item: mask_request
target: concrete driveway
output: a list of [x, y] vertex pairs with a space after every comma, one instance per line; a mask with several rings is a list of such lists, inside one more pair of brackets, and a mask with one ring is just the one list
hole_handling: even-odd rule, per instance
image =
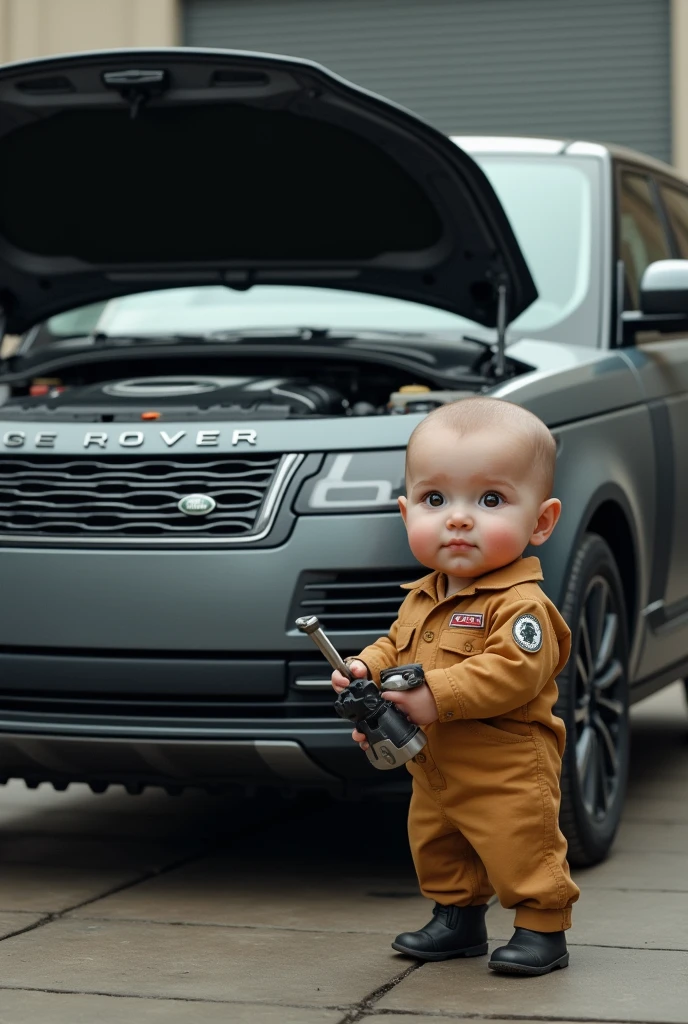
[[[623, 1021], [686, 1024], [688, 1015], [688, 717], [681, 687], [677, 684], [634, 710], [633, 771], [626, 813], [613, 855], [604, 865], [576, 875], [582, 890], [571, 938], [571, 968], [535, 980], [493, 975], [483, 958], [421, 966], [394, 953], [388, 944], [399, 930], [418, 927], [428, 919], [428, 903], [418, 896], [406, 844], [404, 805], [337, 805], [314, 799], [289, 802], [270, 797], [239, 804], [190, 793], [176, 799], [153, 791], [133, 798], [116, 789], [99, 798], [78, 786], [61, 795], [44, 786], [32, 792], [15, 783], [0, 792], [0, 1024], [149, 1024], [249, 1024], [390, 1024], [436, 1024], [437, 1020]], [[494, 944], [511, 935], [511, 916], [496, 905], [487, 914]]]

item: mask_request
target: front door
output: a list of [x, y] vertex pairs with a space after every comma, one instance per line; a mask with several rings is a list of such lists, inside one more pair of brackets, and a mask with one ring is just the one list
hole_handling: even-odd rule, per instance
[[[634, 350], [628, 352], [638, 371], [651, 415], [656, 447], [655, 472], [656, 516], [652, 563], [650, 567], [645, 615], [647, 628], [646, 641], [638, 674], [642, 678], [688, 656], [688, 336], [647, 332], [637, 335]], [[688, 258], [688, 194], [669, 187], [669, 180], [656, 179], [640, 169], [620, 167], [617, 175], [618, 253], [625, 267], [625, 308], [639, 309], [639, 289], [643, 271], [651, 262], [678, 256]]]

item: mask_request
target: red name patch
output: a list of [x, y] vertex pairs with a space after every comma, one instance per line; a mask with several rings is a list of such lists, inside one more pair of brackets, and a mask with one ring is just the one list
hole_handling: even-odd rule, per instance
[[483, 627], [483, 613], [454, 613], [451, 617], [449, 627], [474, 628], [479, 629]]

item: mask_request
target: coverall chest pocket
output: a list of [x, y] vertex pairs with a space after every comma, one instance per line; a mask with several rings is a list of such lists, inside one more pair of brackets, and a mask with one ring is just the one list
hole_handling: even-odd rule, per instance
[[448, 668], [465, 658], [481, 653], [484, 648], [484, 637], [479, 631], [468, 629], [448, 629], [442, 631], [439, 641], [437, 659], [437, 668]]
[[414, 637], [417, 626], [414, 624], [398, 624], [395, 644], [398, 654], [397, 664], [401, 665], [406, 664], [411, 662], [411, 656], [414, 646]]

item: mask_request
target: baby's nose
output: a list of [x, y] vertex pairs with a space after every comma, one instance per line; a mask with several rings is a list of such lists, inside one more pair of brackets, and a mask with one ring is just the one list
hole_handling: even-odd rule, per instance
[[471, 528], [473, 524], [472, 516], [468, 509], [454, 506], [450, 511], [447, 520], [448, 525], [458, 527], [467, 528]]

